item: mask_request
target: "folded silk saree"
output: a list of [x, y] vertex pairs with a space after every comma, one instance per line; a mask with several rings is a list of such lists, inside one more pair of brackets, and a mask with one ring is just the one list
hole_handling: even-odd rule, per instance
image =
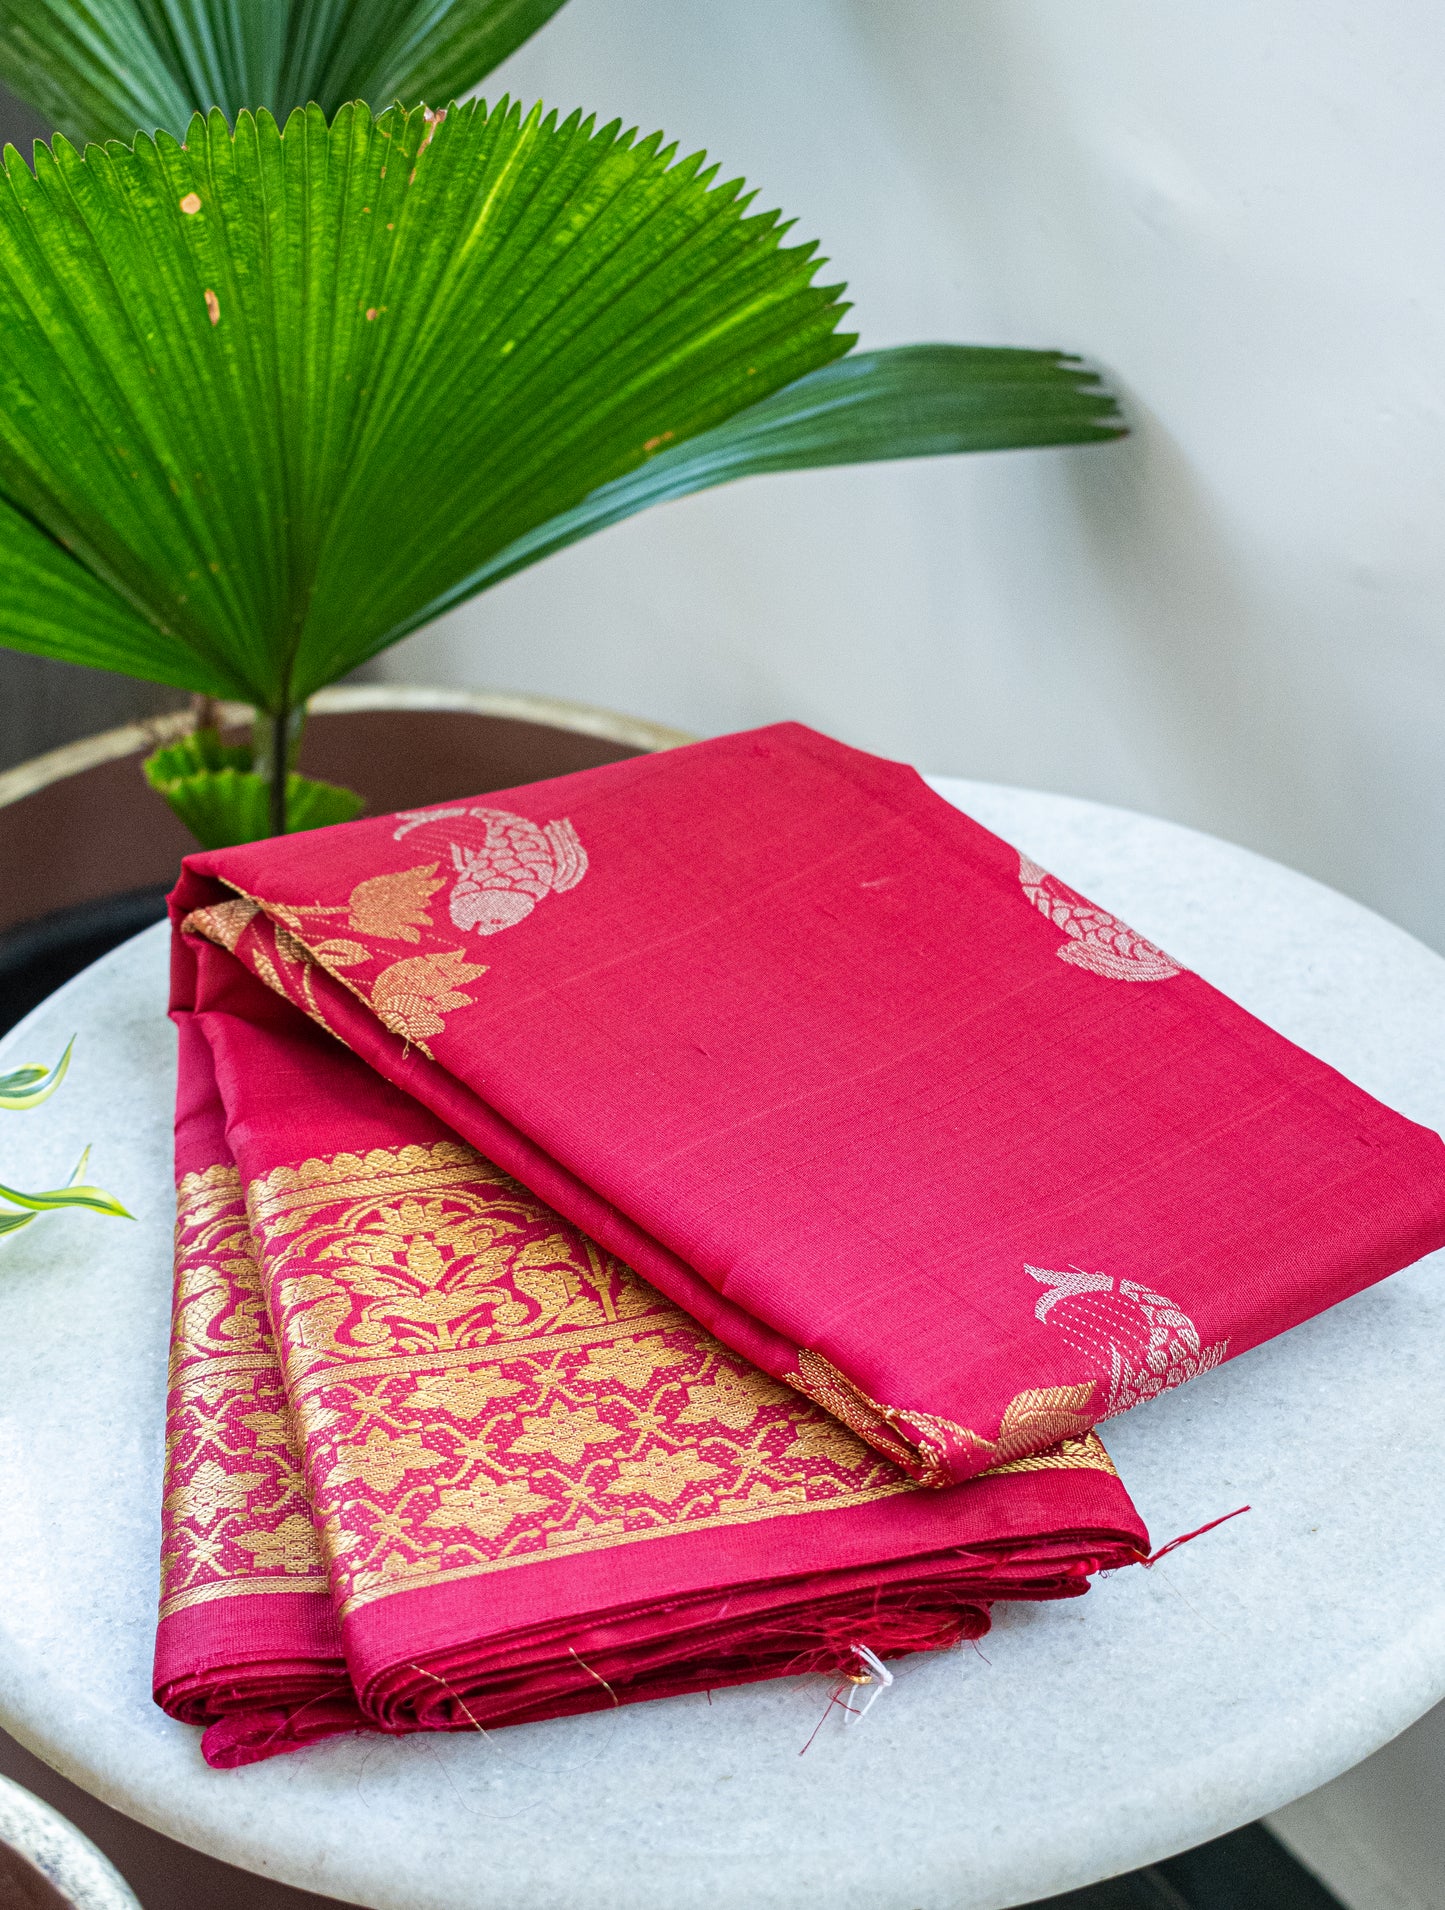
[[[180, 1039], [176, 1134], [178, 1213], [156, 1698], [172, 1715], [203, 1726], [207, 1760], [233, 1767], [345, 1730], [473, 1729], [800, 1671], [866, 1679], [868, 1659], [947, 1646], [985, 1631], [993, 1599], [1074, 1596], [1095, 1570], [1139, 1559], [1149, 1540], [1097, 1437], [1086, 1432], [945, 1491], [929, 1491], [794, 1388], [762, 1373], [313, 1024], [196, 924], [176, 938], [173, 1003]], [[270, 937], [257, 973], [301, 959]]]
[[1052, 1446], [1267, 1339], [1445, 1243], [1445, 1146], [1262, 1024], [1180, 964], [936, 796], [915, 773], [787, 723], [500, 793], [189, 858], [176, 898], [180, 916], [248, 971], [763, 1374], [810, 1397], [913, 1477], [942, 1486]]

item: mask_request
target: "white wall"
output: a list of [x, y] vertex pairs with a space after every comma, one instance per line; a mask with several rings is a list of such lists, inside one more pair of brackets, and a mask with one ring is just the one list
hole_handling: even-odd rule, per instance
[[[1031, 783], [1139, 806], [1228, 835], [1336, 883], [1445, 949], [1445, 642], [1445, 427], [1445, 10], [1417, 0], [807, 0], [575, 0], [504, 74], [524, 96], [594, 106], [707, 146], [817, 234], [854, 290], [865, 344], [936, 338], [1074, 347], [1100, 360], [1126, 393], [1135, 434], [1124, 446], [774, 478], [668, 507], [550, 561], [414, 639], [388, 661], [394, 676], [533, 688], [613, 705], [707, 733], [791, 714], [931, 770]], [[1445, 1776], [1445, 1713], [1287, 1820], [1290, 1834], [1360, 1910], [1445, 1904], [1437, 1799]]]
[[706, 732], [792, 714], [930, 769], [1046, 785], [1147, 808], [1224, 833], [1311, 870], [1445, 946], [1442, 585], [1442, 163], [1445, 159], [1445, 13], [1421, 0], [1212, 0], [724, 0], [575, 0], [500, 75], [523, 95], [598, 106], [709, 148], [817, 234], [853, 289], [865, 344], [939, 338], [1071, 346], [1098, 358], [1126, 391], [1136, 436], [1117, 448], [1025, 453], [753, 481], [639, 518], [512, 581], [402, 647], [385, 665], [392, 676], [539, 689], [613, 705]]

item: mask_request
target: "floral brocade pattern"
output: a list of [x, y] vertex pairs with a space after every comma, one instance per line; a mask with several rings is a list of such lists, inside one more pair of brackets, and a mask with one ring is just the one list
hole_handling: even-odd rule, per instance
[[1091, 1428], [1097, 1416], [1095, 1382], [1024, 1390], [1016, 1394], [1003, 1411], [996, 1439], [936, 1415], [885, 1404], [862, 1392], [822, 1354], [800, 1348], [795, 1369], [786, 1375], [787, 1381], [926, 1486], [945, 1487], [965, 1465], [972, 1475], [992, 1476], [1028, 1470], [1077, 1468], [1114, 1471], [1111, 1459]]
[[[921, 1489], [830, 1412], [729, 1352], [645, 1282], [459, 1141], [310, 1160], [272, 1172], [243, 1191], [234, 1168], [216, 1167], [181, 1183], [167, 1489], [164, 1615], [204, 1597], [327, 1587], [342, 1615], [385, 1595], [635, 1542], [851, 1506]], [[1091, 1432], [997, 1470], [1113, 1469]]]
[[273, 1174], [250, 1189], [251, 1222], [265, 1262], [292, 1408], [305, 1435], [314, 1501], [342, 1612], [391, 1592], [635, 1541], [860, 1503], [915, 1488], [837, 1421], [730, 1353], [626, 1268], [458, 1142], [308, 1163]]
[[337, 984], [363, 1000], [387, 1030], [432, 1059], [428, 1039], [444, 1031], [448, 1014], [473, 1004], [470, 986], [487, 973], [487, 964], [474, 962], [456, 940], [489, 936], [522, 923], [542, 899], [576, 888], [588, 870], [588, 857], [570, 821], [562, 817], [541, 825], [507, 811], [457, 805], [400, 813], [393, 837], [407, 857], [427, 852], [432, 858], [355, 882], [345, 903], [286, 905], [242, 895], [192, 911], [182, 926], [236, 955], [258, 978], [333, 1033], [319, 995]]
[[328, 1581], [294, 1442], [275, 1344], [271, 1336], [237, 1170], [227, 1164], [185, 1176], [179, 1186], [163, 1520], [161, 1618], [192, 1605], [238, 1592], [324, 1592]]
[[[246, 897], [193, 911], [182, 926], [232, 952], [262, 982], [332, 1034], [338, 1033], [324, 1007], [326, 994], [339, 986], [361, 999], [390, 1033], [432, 1059], [429, 1038], [443, 1031], [447, 1014], [472, 1004], [468, 987], [487, 972], [486, 965], [469, 961], [461, 948], [441, 946], [411, 955], [374, 949], [351, 936], [328, 932], [303, 919], [310, 914], [336, 911], [302, 911], [272, 907], [270, 913]], [[401, 895], [367, 896], [352, 919], [362, 921], [371, 932], [418, 940], [417, 924], [428, 925], [431, 918], [418, 906], [419, 889]]]

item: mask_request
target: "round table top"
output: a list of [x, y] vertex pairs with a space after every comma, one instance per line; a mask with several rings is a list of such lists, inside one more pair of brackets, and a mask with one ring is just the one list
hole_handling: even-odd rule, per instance
[[[344, 1739], [238, 1772], [208, 1771], [193, 1732], [150, 1703], [170, 1273], [172, 1034], [165, 1017], [165, 929], [130, 942], [59, 991], [3, 1045], [9, 1056], [52, 1060], [73, 1030], [79, 1035], [69, 1080], [45, 1107], [0, 1126], [5, 1181], [53, 1186], [90, 1141], [93, 1176], [128, 1202], [135, 1225], [71, 1212], [47, 1217], [0, 1247], [0, 1722], [63, 1773], [135, 1818], [228, 1861], [380, 1910], [566, 1910], [624, 1902], [633, 1910], [826, 1902], [832, 1910], [998, 1910], [1149, 1862], [1251, 1820], [1337, 1775], [1445, 1697], [1445, 1585], [1438, 1567], [1445, 1481], [1428, 1423], [1445, 1391], [1445, 1289], [1426, 1262], [1110, 1425], [1107, 1441], [1157, 1543], [1248, 1502], [1254, 1509], [1147, 1570], [1124, 1570], [1062, 1606], [1000, 1606], [983, 1648], [904, 1660], [862, 1725], [823, 1724], [827, 1683], [805, 1677], [476, 1736]], [[1445, 1127], [1445, 961], [1348, 899], [1238, 848], [1157, 820], [1056, 796], [942, 780], [942, 792], [1288, 1035], [1412, 1118]]]

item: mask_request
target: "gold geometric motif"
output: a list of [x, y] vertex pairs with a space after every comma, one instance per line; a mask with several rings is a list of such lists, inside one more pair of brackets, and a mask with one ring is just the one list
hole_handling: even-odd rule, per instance
[[333, 1489], [357, 1480], [383, 1494], [388, 1493], [410, 1474], [435, 1468], [446, 1462], [446, 1455], [424, 1443], [419, 1435], [393, 1434], [376, 1425], [370, 1425], [363, 1441], [344, 1445], [325, 1475], [325, 1486]]
[[714, 1423], [741, 1432], [751, 1425], [761, 1404], [782, 1402], [787, 1399], [787, 1390], [783, 1385], [739, 1379], [725, 1373], [720, 1373], [707, 1385], [687, 1387], [688, 1404], [676, 1414], [678, 1423], [703, 1425]]
[[521, 1434], [511, 1440], [510, 1450], [514, 1452], [546, 1454], [564, 1461], [574, 1462], [584, 1457], [589, 1446], [611, 1444], [622, 1436], [620, 1428], [599, 1421], [596, 1410], [587, 1406], [571, 1408], [556, 1402], [546, 1413], [523, 1418]]
[[235, 1542], [240, 1548], [250, 1553], [257, 1573], [263, 1575], [312, 1572], [317, 1558], [317, 1537], [310, 1511], [290, 1513], [274, 1530], [258, 1529], [252, 1533], [237, 1536]]
[[653, 1449], [642, 1458], [622, 1461], [618, 1466], [616, 1480], [603, 1488], [610, 1496], [633, 1491], [672, 1507], [693, 1485], [722, 1477], [721, 1470], [696, 1452], [685, 1450], [664, 1452]]

